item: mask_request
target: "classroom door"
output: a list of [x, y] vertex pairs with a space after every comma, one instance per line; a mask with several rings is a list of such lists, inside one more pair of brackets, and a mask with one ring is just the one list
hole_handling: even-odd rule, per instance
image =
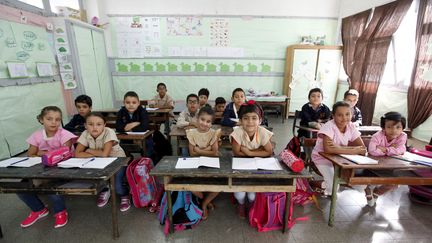
[[78, 55], [78, 59], [80, 74], [82, 80], [84, 93], [90, 96], [93, 101], [93, 109], [113, 108], [113, 102], [107, 58], [103, 33], [98, 31], [76, 25], [73, 25], [72, 31], [73, 29]]

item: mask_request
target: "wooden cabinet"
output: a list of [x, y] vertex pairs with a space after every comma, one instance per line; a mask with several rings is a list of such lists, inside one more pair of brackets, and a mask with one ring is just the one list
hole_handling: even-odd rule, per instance
[[310, 89], [317, 87], [321, 88], [323, 90], [324, 98], [323, 103], [330, 107], [335, 103], [340, 66], [341, 68], [342, 46], [320, 46], [298, 45], [292, 45], [287, 48], [286, 56], [285, 71], [283, 86], [283, 94], [289, 96], [289, 113], [293, 114], [296, 110], [300, 110], [303, 105], [308, 102], [308, 93]]

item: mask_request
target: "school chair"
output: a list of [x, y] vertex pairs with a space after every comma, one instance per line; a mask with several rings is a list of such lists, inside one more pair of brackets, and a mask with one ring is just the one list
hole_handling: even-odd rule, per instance
[[299, 123], [300, 121], [300, 117], [301, 111], [297, 110], [295, 112], [293, 123], [292, 132], [293, 136], [297, 136], [296, 134], [296, 130], [300, 127]]

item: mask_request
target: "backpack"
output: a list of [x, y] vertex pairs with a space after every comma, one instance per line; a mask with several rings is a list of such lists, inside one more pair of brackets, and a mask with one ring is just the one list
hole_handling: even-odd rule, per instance
[[[202, 216], [202, 210], [198, 205], [199, 203], [197, 198], [189, 191], [171, 191], [172, 211], [172, 216], [174, 228], [175, 231], [179, 231], [192, 228], [198, 224], [201, 220]], [[169, 223], [167, 215], [168, 208], [167, 201], [166, 192], [165, 192], [162, 199], [161, 204], [161, 209], [159, 212], [158, 218], [161, 225], [164, 225], [164, 232], [166, 236], [169, 232]]]
[[134, 206], [138, 208], [145, 207], [150, 207], [149, 210], [151, 212], [156, 212], [160, 203], [160, 199], [163, 193], [163, 186], [154, 176], [150, 176], [149, 173], [153, 168], [153, 164], [150, 158], [141, 157], [132, 161], [128, 166], [126, 170], [126, 174], [128, 183], [130, 187], [130, 193], [132, 194], [132, 198]]
[[317, 192], [314, 192], [306, 178], [296, 178], [296, 191], [293, 193], [292, 198], [293, 203], [299, 205], [303, 206], [312, 202], [314, 202], [318, 210], [322, 211], [319, 202], [316, 197]]
[[282, 192], [276, 193], [269, 192], [271, 193], [257, 193], [253, 205], [249, 211], [249, 222], [252, 227], [256, 227], [259, 232], [265, 232], [280, 229], [283, 227], [284, 214], [285, 210], [286, 194]]
[[[432, 205], [432, 186], [425, 186], [421, 185], [411, 186], [410, 184], [409, 189], [409, 196], [410, 200], [414, 202], [428, 205]], [[421, 169], [414, 171], [416, 174], [422, 177], [432, 177], [432, 169]]]
[[153, 135], [153, 153], [151, 157], [155, 165], [161, 160], [163, 156], [166, 156], [174, 154], [173, 153], [171, 144], [160, 131], [156, 130]]
[[295, 156], [300, 157], [301, 157], [301, 146], [300, 139], [296, 136], [294, 136], [289, 142], [286, 146], [285, 149], [287, 149], [291, 151]]

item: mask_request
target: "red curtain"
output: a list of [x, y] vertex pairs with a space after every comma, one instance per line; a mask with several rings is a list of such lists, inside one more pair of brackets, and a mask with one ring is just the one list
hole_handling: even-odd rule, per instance
[[408, 125], [412, 130], [425, 121], [428, 117], [432, 115], [432, 1], [421, 0], [420, 3], [418, 15], [416, 39], [416, 56], [410, 85], [408, 91]]

